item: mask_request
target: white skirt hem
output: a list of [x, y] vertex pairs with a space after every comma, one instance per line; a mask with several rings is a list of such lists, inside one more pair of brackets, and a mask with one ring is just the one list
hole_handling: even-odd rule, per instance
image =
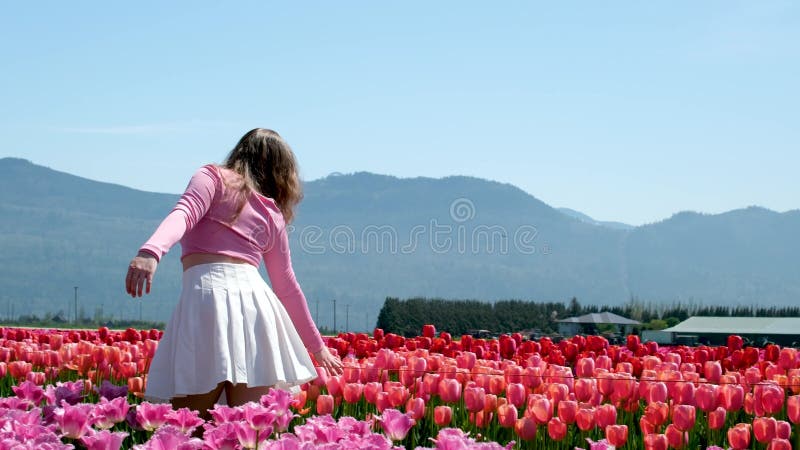
[[153, 402], [167, 402], [173, 398], [210, 392], [221, 382], [244, 383], [251, 387], [267, 386], [296, 391], [300, 385], [316, 378], [317, 374], [310, 357], [283, 305], [261, 276], [256, 267], [249, 264], [211, 263], [194, 266], [184, 272], [181, 295], [151, 363], [143, 399]]

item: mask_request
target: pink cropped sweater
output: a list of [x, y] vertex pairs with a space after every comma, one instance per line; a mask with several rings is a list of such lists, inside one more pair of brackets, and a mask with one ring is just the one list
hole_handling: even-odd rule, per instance
[[307, 349], [313, 353], [322, 349], [324, 343], [311, 317], [305, 297], [295, 277], [291, 262], [286, 225], [282, 214], [274, 200], [253, 191], [249, 195], [239, 216], [233, 223], [229, 223], [236, 209], [236, 190], [225, 187], [242, 181], [237, 173], [229, 169], [209, 164], [200, 168], [192, 177], [185, 191], [174, 208], [140, 250], [152, 254], [159, 260], [179, 240], [183, 249], [181, 258], [194, 253], [208, 253], [224, 255], [244, 260], [258, 268], [263, 258], [273, 290], [285, 308]]

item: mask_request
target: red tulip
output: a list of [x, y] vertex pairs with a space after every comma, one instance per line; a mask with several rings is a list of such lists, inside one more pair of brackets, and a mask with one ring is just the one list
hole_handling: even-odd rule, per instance
[[575, 417], [575, 421], [579, 429], [583, 431], [588, 431], [595, 427], [595, 415], [593, 409], [585, 408], [580, 408], [577, 412]]
[[721, 429], [724, 425], [726, 417], [726, 410], [720, 406], [715, 410], [708, 413], [708, 423], [709, 429], [716, 430]]
[[800, 395], [794, 395], [788, 397], [786, 402], [787, 414], [790, 421], [795, 424], [800, 424]]
[[605, 429], [605, 434], [606, 438], [610, 444], [618, 448], [623, 446], [626, 442], [628, 437], [628, 429], [627, 425], [608, 425]]
[[653, 433], [644, 435], [644, 446], [645, 450], [667, 450], [668, 444], [667, 437], [663, 434], [656, 434]]
[[674, 385], [673, 396], [675, 403], [682, 404], [690, 404], [694, 405], [695, 391], [695, 385], [690, 382], [675, 382]]
[[559, 441], [563, 440], [566, 436], [567, 432], [567, 424], [563, 423], [558, 417], [554, 417], [547, 422], [548, 434], [552, 440]]
[[443, 402], [450, 403], [454, 403], [459, 401], [461, 397], [461, 384], [455, 379], [449, 378], [445, 378], [440, 381], [438, 389], [439, 394]]
[[452, 419], [452, 407], [443, 405], [441, 406], [436, 406], [434, 409], [434, 421], [437, 426], [441, 427], [445, 427], [449, 425]]
[[590, 358], [581, 358], [577, 360], [575, 366], [576, 376], [582, 378], [590, 378], [594, 376], [595, 363], [594, 359]]
[[535, 439], [536, 433], [536, 422], [532, 419], [527, 417], [523, 417], [516, 420], [515, 429], [516, 434], [523, 440], [526, 441], [530, 441]]
[[648, 403], [659, 402], [665, 402], [667, 398], [668, 394], [668, 390], [666, 384], [662, 382], [651, 382], [649, 386], [646, 399]]
[[576, 414], [578, 409], [578, 405], [576, 401], [565, 400], [558, 403], [558, 416], [563, 423], [569, 424], [574, 423]]
[[790, 439], [791, 433], [792, 428], [790, 423], [786, 421], [777, 421], [776, 434], [777, 439]]
[[322, 394], [317, 398], [316, 409], [318, 415], [324, 415], [331, 414], [333, 410], [334, 402], [334, 396], [327, 394]]
[[360, 401], [362, 394], [364, 390], [364, 386], [360, 383], [348, 383], [344, 385], [343, 392], [343, 397], [346, 402], [351, 403], [357, 403]]
[[719, 395], [718, 392], [718, 385], [705, 383], [699, 385], [695, 392], [695, 400], [696, 404], [702, 411], [707, 412], [713, 411], [717, 408]]
[[575, 395], [577, 400], [583, 402], [589, 401], [592, 397], [597, 389], [597, 384], [596, 380], [588, 378], [582, 378], [575, 380], [574, 389]]
[[617, 419], [617, 410], [615, 406], [611, 404], [604, 404], [596, 408], [595, 407], [594, 415], [595, 421], [597, 426], [604, 430], [607, 426], [615, 424]]
[[676, 449], [680, 449], [684, 447], [688, 442], [688, 433], [680, 429], [673, 424], [669, 424], [666, 428], [664, 434], [666, 437], [669, 446]]
[[518, 416], [518, 412], [515, 406], [511, 404], [505, 404], [497, 407], [497, 413], [498, 423], [503, 427], [507, 428], [511, 428], [515, 426]]
[[791, 442], [787, 439], [773, 439], [767, 447], [767, 450], [792, 450]]
[[765, 385], [761, 385], [761, 405], [764, 411], [768, 414], [776, 414], [782, 410], [785, 396], [783, 389], [777, 385], [767, 384]]
[[669, 408], [667, 404], [660, 402], [649, 403], [645, 408], [644, 417], [652, 424], [657, 427], [663, 424], [667, 420], [669, 412]]
[[427, 324], [422, 326], [422, 336], [433, 339], [435, 337], [436, 333], [435, 325], [431, 324]]
[[552, 416], [552, 405], [546, 397], [542, 396], [530, 396], [528, 407], [532, 411], [533, 416], [540, 425], [548, 422]]
[[777, 429], [777, 420], [772, 417], [755, 417], [752, 424], [753, 429], [753, 433], [757, 441], [761, 443], [767, 443], [776, 437]]
[[750, 424], [740, 423], [728, 429], [727, 436], [730, 447], [736, 450], [742, 450], [748, 448], [750, 445]]
[[479, 387], [468, 387], [464, 389], [464, 403], [467, 411], [471, 412], [475, 412], [483, 410], [485, 405], [485, 392], [483, 388]]
[[509, 383], [506, 388], [506, 397], [510, 403], [517, 407], [520, 407], [524, 405], [527, 395], [527, 391], [524, 385], [520, 383]]
[[721, 405], [729, 412], [737, 411], [741, 409], [743, 405], [745, 396], [743, 386], [736, 384], [724, 384], [719, 388], [721, 397]]
[[413, 398], [409, 398], [406, 404], [406, 412], [410, 417], [416, 421], [420, 420], [424, 417], [425, 411], [425, 401], [421, 398], [415, 397]]
[[687, 431], [693, 428], [696, 418], [696, 409], [694, 406], [686, 405], [674, 405], [672, 412], [672, 417], [673, 423], [680, 431]]

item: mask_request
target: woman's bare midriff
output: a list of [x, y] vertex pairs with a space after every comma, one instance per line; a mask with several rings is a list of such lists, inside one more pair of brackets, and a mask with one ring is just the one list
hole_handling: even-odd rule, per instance
[[201, 264], [220, 262], [242, 264], [249, 264], [249, 262], [241, 259], [219, 254], [199, 253], [194, 253], [186, 256], [182, 259], [183, 269], [185, 271], [194, 266]]

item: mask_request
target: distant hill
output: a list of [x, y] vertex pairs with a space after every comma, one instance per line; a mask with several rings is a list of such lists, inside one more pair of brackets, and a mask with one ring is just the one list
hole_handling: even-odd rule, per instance
[[629, 230], [635, 228], [634, 226], [625, 223], [612, 221], [598, 221], [587, 215], [578, 211], [568, 208], [562, 207], [557, 210], [567, 215], [578, 219], [587, 223], [616, 229], [625, 230]]
[[[372, 327], [385, 297], [419, 296], [489, 300], [502, 299], [566, 301], [575, 295], [583, 303], [620, 304], [632, 297], [656, 301], [690, 300], [707, 304], [752, 303], [795, 304], [800, 297], [800, 266], [796, 258], [800, 245], [800, 211], [778, 213], [760, 208], [749, 208], [716, 215], [680, 213], [662, 222], [628, 229], [557, 210], [512, 185], [459, 176], [440, 178], [399, 178], [362, 172], [336, 175], [305, 183], [305, 192], [291, 236], [294, 267], [320, 326], [332, 326], [332, 299], [336, 299], [338, 328], [364, 329]], [[0, 284], [0, 316], [53, 313], [72, 307], [73, 286], [79, 286], [79, 303], [89, 317], [98, 310], [127, 318], [139, 317], [139, 301], [125, 297], [123, 283], [127, 262], [174, 205], [179, 195], [146, 192], [77, 177], [14, 158], [0, 159]], [[154, 293], [143, 301], [143, 318], [166, 321], [180, 291], [179, 247], [175, 247], [164, 259], [156, 275]]]

